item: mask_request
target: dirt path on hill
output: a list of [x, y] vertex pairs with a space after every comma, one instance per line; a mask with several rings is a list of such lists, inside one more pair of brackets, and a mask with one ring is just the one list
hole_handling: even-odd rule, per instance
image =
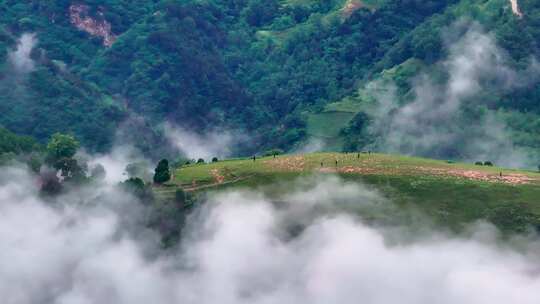
[[344, 166], [346, 167], [330, 168], [322, 168], [317, 171], [322, 172], [328, 172], [356, 174], [371, 175], [375, 174], [392, 175], [422, 175], [446, 177], [460, 178], [468, 180], [507, 184], [512, 185], [519, 185], [530, 184], [537, 180], [526, 175], [515, 173], [504, 173], [504, 171], [497, 173], [491, 173], [474, 170], [456, 169], [439, 168], [421, 167], [421, 166], [410, 168], [412, 167], [381, 168]]
[[222, 181], [220, 182], [218, 181], [214, 183], [201, 185], [199, 186], [195, 183], [188, 187], [182, 187], [183, 190], [187, 192], [192, 192], [210, 188], [213, 188], [218, 186], [227, 185], [235, 183], [246, 180], [252, 177], [254, 175], [249, 175], [240, 177], [227, 181]]
[[275, 169], [289, 171], [302, 171], [306, 169], [306, 165], [304, 156], [293, 156], [289, 157], [282, 157], [270, 160], [264, 161], [264, 163], [270, 166]]
[[532, 182], [537, 180], [523, 174], [513, 173], [504, 173], [504, 171], [499, 173], [490, 173], [474, 170], [452, 169], [433, 168], [417, 167], [418, 170], [437, 176], [442, 176], [462, 178], [470, 180], [489, 182], [503, 183], [507, 184], [516, 185], [530, 184]]

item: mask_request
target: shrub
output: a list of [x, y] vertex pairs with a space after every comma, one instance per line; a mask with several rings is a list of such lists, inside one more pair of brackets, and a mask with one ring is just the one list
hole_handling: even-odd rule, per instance
[[130, 178], [123, 182], [119, 184], [123, 190], [132, 194], [139, 199], [141, 203], [148, 204], [153, 201], [153, 194], [151, 188], [147, 185], [146, 185], [142, 179], [136, 177], [134, 178]]
[[171, 163], [170, 162], [170, 167], [174, 169], [178, 169], [182, 167], [191, 163], [191, 160], [184, 156], [181, 156], [176, 159], [176, 160]]
[[145, 186], [144, 181], [137, 177], [133, 177], [135, 178], [130, 178], [120, 184], [120, 185], [123, 189], [136, 195], [141, 193], [144, 192]]
[[275, 156], [280, 155], [284, 153], [284, 151], [280, 149], [271, 149], [273, 150], [269, 150], [264, 153], [265, 158], [266, 157], [271, 156]]
[[483, 165], [486, 166], [491, 166], [489, 167], [494, 166], [492, 162], [490, 161], [485, 161]]
[[215, 163], [219, 161], [217, 157], [214, 157], [212, 160], [213, 163]]
[[483, 163], [478, 161], [479, 162], [475, 162], [475, 165], [479, 166], [483, 166], [484, 164]]
[[152, 174], [150, 170], [149, 169], [150, 165], [148, 163], [144, 162], [134, 162], [136, 163], [131, 163], [126, 166], [125, 171], [127, 174], [128, 178], [137, 177], [138, 177], [144, 180], [149, 180], [152, 178]]
[[204, 164], [205, 162], [205, 160], [201, 158], [200, 157], [197, 161], [197, 164]]
[[32, 172], [37, 173], [39, 173], [42, 166], [42, 159], [39, 154], [35, 154], [33, 153], [30, 157], [27, 162], [28, 167], [30, 168]]

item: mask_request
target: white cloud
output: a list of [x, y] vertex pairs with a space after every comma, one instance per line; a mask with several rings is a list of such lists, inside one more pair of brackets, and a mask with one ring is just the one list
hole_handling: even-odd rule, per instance
[[[507, 66], [508, 56], [496, 45], [495, 40], [490, 34], [485, 33], [479, 25], [474, 23], [459, 37], [452, 36], [462, 24], [458, 24], [448, 30], [444, 38], [449, 57], [436, 66], [447, 72], [448, 79], [442, 82], [427, 74], [420, 75], [413, 83], [414, 100], [403, 106], [398, 105], [395, 87], [391, 84], [379, 82], [371, 84], [368, 88], [379, 102], [370, 112], [375, 121], [371, 130], [380, 137], [379, 146], [388, 152], [435, 157], [457, 157], [468, 161], [481, 160], [490, 160], [502, 165], [514, 167], [524, 167], [531, 166], [527, 154], [522, 150], [515, 147], [505, 122], [495, 113], [486, 109], [477, 114], [466, 114], [471, 108], [470, 103], [484, 104], [486, 96], [481, 96], [489, 83], [491, 91], [494, 87], [502, 92], [525, 86], [538, 78], [538, 64], [533, 59], [528, 70], [519, 72]], [[469, 119], [466, 115], [473, 115], [476, 120]]]
[[31, 53], [38, 41], [35, 34], [25, 33], [18, 40], [16, 49], [8, 53], [8, 59], [14, 68], [16, 72], [23, 73], [28, 73], [33, 71], [35, 67], [35, 63], [31, 57]]
[[86, 155], [82, 157], [89, 158], [88, 164], [90, 169], [98, 165], [102, 165], [106, 169], [105, 182], [111, 185], [114, 185], [127, 179], [128, 177], [126, 170], [127, 165], [137, 163], [137, 164], [146, 165], [147, 173], [142, 176], [138, 176], [148, 181], [152, 175], [152, 166], [151, 162], [147, 160], [133, 147], [126, 145], [118, 145], [113, 148], [111, 152], [107, 154], [91, 155]]
[[203, 134], [198, 134], [174, 125], [167, 123], [164, 126], [165, 135], [171, 145], [186, 155], [189, 159], [197, 159], [202, 158], [209, 162], [213, 157], [224, 158], [230, 156], [234, 145], [245, 139], [245, 135], [238, 134], [238, 132], [224, 131], [207, 132]]
[[[32, 191], [34, 182], [23, 170], [11, 169], [0, 172], [0, 292], [4, 304], [42, 303], [226, 303], [397, 303], [506, 303], [535, 304], [540, 302], [540, 279], [538, 241], [524, 243], [520, 251], [493, 242], [484, 229], [471, 237], [450, 236], [432, 231], [429, 237], [412, 240], [401, 239], [397, 228], [387, 229], [368, 225], [357, 217], [339, 212], [340, 204], [377, 208], [385, 202], [376, 191], [334, 178], [298, 182], [296, 192], [279, 195], [279, 201], [289, 202], [278, 206], [261, 193], [241, 191], [223, 192], [210, 197], [209, 202], [190, 217], [179, 250], [160, 252], [156, 244], [158, 237], [143, 226], [133, 230], [143, 213], [132, 198], [111, 188], [81, 189], [63, 196], [54, 204], [43, 202]], [[298, 223], [306, 226], [293, 238], [289, 229]], [[313, 212], [321, 207], [329, 208], [323, 213]]]
[[313, 153], [323, 151], [326, 145], [322, 139], [311, 137], [304, 142], [299, 145], [292, 153], [296, 154], [300, 154]]

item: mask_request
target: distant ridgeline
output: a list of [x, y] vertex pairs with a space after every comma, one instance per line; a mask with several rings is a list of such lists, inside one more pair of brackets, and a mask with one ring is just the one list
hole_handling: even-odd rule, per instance
[[[72, 132], [89, 151], [104, 151], [110, 148], [119, 128], [129, 134], [133, 124], [125, 122], [131, 118], [144, 119], [148, 132], [153, 132], [166, 121], [190, 130], [202, 133], [209, 130], [248, 130], [255, 150], [261, 151], [272, 148], [299, 149], [307, 142], [316, 140], [323, 149], [385, 149], [380, 140], [384, 133], [372, 131], [378, 119], [370, 110], [381, 98], [370, 89], [378, 81], [393, 82], [397, 96], [391, 100], [393, 108], [399, 108], [415, 99], [414, 81], [421, 73], [428, 74], [438, 86], [452, 78], [443, 68], [454, 42], [467, 32], [465, 24], [476, 20], [504, 54], [505, 64], [515, 71], [529, 71], [532, 56], [538, 55], [540, 7], [539, 1], [523, 0], [517, 4], [507, 0], [437, 0], [429, 1], [407, 0], [306, 0], [182, 1], [178, 0], [24, 1], [7, 0], [0, 2], [0, 124], [17, 133], [32, 135], [42, 143], [54, 132]], [[472, 119], [488, 110], [496, 112], [509, 130], [512, 143], [532, 149], [540, 149], [540, 88], [531, 76], [524, 85], [503, 91], [499, 85], [484, 86], [481, 94], [467, 97], [471, 106], [464, 110]], [[464, 153], [445, 148], [437, 157], [459, 157]], [[151, 151], [159, 141], [147, 139], [138, 143]], [[470, 124], [468, 120], [454, 120], [452, 124]]]

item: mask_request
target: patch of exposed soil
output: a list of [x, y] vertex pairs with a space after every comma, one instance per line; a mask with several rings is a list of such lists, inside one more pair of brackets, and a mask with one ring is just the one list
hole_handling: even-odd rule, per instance
[[523, 17], [523, 14], [521, 10], [519, 5], [518, 0], [510, 0], [511, 4], [512, 11], [514, 14], [515, 15], [521, 18]]
[[191, 186], [183, 187], [183, 190], [188, 192], [201, 191], [199, 190], [214, 188], [214, 187], [226, 185], [236, 183], [241, 181], [246, 180], [252, 177], [252, 175], [246, 175], [248, 176], [237, 177], [231, 180], [226, 181], [222, 181], [209, 184], [199, 185], [193, 179], [193, 182]]
[[211, 171], [211, 175], [213, 176], [215, 181], [217, 184], [221, 184], [224, 183], [225, 179], [225, 176], [221, 175], [218, 169], [212, 169]]
[[103, 44], [108, 47], [112, 46], [112, 44], [116, 41], [117, 37], [112, 33], [111, 24], [105, 20], [102, 12], [98, 12], [98, 16], [92, 18], [89, 14], [90, 8], [88, 5], [80, 4], [74, 4], [69, 7], [70, 22], [76, 27], [80, 30], [84, 31], [88, 33], [93, 36], [102, 37], [103, 39]]
[[365, 6], [363, 4], [360, 0], [348, 0], [345, 4], [343, 8], [342, 7], [342, 12], [343, 16], [347, 18], [351, 16], [355, 11]]
[[[501, 183], [512, 185], [517, 185], [530, 184], [539, 180], [519, 173], [491, 172], [487, 172], [476, 170], [472, 170], [453, 168], [443, 168], [401, 165], [391, 166], [388, 163], [383, 166], [376, 161], [369, 159], [358, 160], [357, 165], [342, 166], [344, 159], [338, 158], [331, 160], [327, 160], [321, 167], [309, 168], [322, 173], [339, 173], [369, 175], [421, 175], [459, 178], [468, 180]], [[308, 170], [304, 156], [293, 156], [291, 157], [284, 157], [265, 161], [265, 164], [270, 166], [273, 170], [296, 172]], [[337, 159], [338, 165], [334, 166]]]
[[283, 157], [265, 161], [264, 163], [270, 166], [275, 169], [283, 171], [303, 171], [305, 168], [305, 158], [302, 156], [293, 156], [291, 157]]
[[536, 180], [523, 174], [511, 173], [504, 173], [502, 172], [498, 174], [494, 173], [489, 173], [480, 171], [472, 170], [449, 169], [435, 168], [415, 167], [420, 171], [439, 176], [446, 176], [462, 178], [470, 180], [482, 181], [487, 182], [493, 182], [504, 183], [514, 185], [530, 184], [532, 182]]

